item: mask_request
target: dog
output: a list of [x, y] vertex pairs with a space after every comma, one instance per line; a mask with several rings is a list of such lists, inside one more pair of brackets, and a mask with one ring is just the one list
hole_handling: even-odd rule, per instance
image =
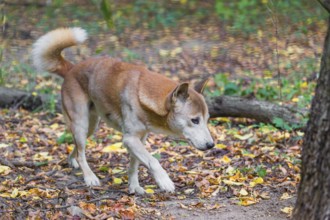
[[207, 126], [209, 115], [206, 103], [201, 93], [207, 81], [203, 81], [192, 88], [185, 82], [180, 84], [164, 76], [149, 70], [145, 67], [128, 63], [109, 57], [95, 57], [89, 58], [77, 64], [73, 64], [61, 55], [63, 49], [83, 43], [87, 38], [86, 31], [78, 27], [72, 28], [60, 28], [49, 32], [42, 36], [34, 43], [32, 51], [33, 62], [37, 69], [54, 73], [64, 78], [61, 90], [63, 114], [68, 128], [73, 135], [75, 146], [69, 157], [70, 164], [75, 168], [81, 168], [85, 183], [89, 186], [100, 186], [100, 181], [88, 165], [85, 154], [86, 140], [94, 131], [101, 119], [105, 121], [107, 125], [123, 133], [123, 144], [128, 150], [130, 157], [128, 176], [129, 193], [144, 194], [145, 190], [140, 186], [138, 178], [138, 167], [140, 163], [144, 164], [150, 171], [160, 189], [167, 192], [175, 192], [175, 186], [156, 158], [155, 158], [145, 149], [144, 144], [149, 132], [162, 133], [184, 138], [194, 147], [203, 151], [214, 147], [214, 141]]

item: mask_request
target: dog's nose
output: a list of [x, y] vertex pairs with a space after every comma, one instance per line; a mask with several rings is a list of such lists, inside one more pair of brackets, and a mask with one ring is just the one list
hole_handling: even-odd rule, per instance
[[214, 147], [216, 145], [212, 142], [206, 144], [207, 149], [210, 149]]

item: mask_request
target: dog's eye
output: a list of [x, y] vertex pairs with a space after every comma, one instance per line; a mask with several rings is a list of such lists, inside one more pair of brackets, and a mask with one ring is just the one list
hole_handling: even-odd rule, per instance
[[198, 117], [191, 119], [192, 123], [197, 124], [199, 124], [200, 120], [200, 118]]

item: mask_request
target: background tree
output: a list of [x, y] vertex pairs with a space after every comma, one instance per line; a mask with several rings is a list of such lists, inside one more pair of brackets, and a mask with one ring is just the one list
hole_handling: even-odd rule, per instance
[[[301, 182], [298, 191], [298, 196], [294, 212], [293, 219], [306, 219], [310, 220], [317, 219], [330, 219], [330, 85], [330, 20], [328, 20], [328, 29], [324, 44], [323, 53], [321, 64], [320, 73], [317, 84], [315, 96], [312, 102], [311, 113], [304, 139], [302, 154], [302, 171]], [[320, 1], [319, 1], [326, 10], [330, 13], [330, 0]]]

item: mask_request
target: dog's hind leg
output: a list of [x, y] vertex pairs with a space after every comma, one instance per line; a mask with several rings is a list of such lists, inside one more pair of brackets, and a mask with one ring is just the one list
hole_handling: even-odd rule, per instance
[[[88, 131], [87, 137], [91, 136], [94, 132], [99, 123], [100, 119], [96, 111], [95, 107], [92, 103], [90, 104], [89, 105], [89, 111], [88, 109], [89, 114], [89, 118]], [[75, 158], [75, 155], [77, 155], [77, 147], [76, 144], [73, 150], [70, 154], [68, 158], [69, 162], [70, 165], [76, 169], [80, 168], [79, 167], [79, 165]], [[64, 105], [63, 107], [63, 114], [68, 127], [69, 128], [71, 128], [71, 121], [65, 110]]]
[[[72, 164], [77, 163], [83, 172], [85, 183], [90, 186], [97, 185], [101, 185], [99, 180], [90, 168], [87, 162], [85, 154], [86, 140], [91, 126], [95, 128], [96, 125], [90, 125], [90, 115], [87, 97], [82, 93], [76, 92], [73, 97], [72, 94], [66, 94], [65, 91], [62, 91], [63, 105], [63, 109], [66, 115], [70, 119], [68, 124], [73, 136], [76, 145], [70, 156]], [[91, 120], [96, 122], [97, 120]]]
[[[128, 178], [129, 189], [129, 193], [132, 194], [136, 193], [139, 194], [144, 194], [145, 192], [145, 190], [140, 186], [138, 178], [138, 169], [140, 162], [133, 154], [133, 153], [130, 152], [130, 162], [128, 174], [129, 180]], [[145, 144], [147, 135], [145, 135], [141, 140], [142, 143]]]

